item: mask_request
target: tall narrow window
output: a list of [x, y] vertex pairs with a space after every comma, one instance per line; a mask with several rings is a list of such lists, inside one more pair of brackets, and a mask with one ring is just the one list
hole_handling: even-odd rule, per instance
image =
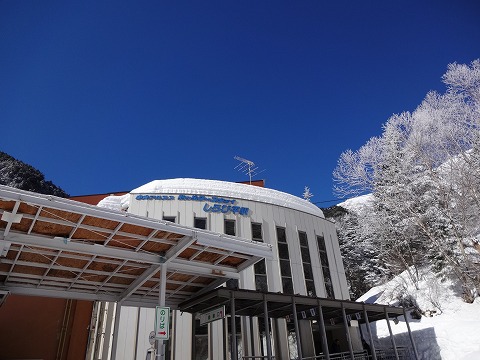
[[[225, 234], [234, 236], [236, 235], [235, 228], [235, 220], [224, 219], [224, 232]], [[239, 287], [239, 283], [238, 279], [231, 279], [226, 282], [226, 287], [230, 289], [238, 289]]]
[[[257, 291], [268, 292], [268, 287], [266, 269], [266, 263], [264, 259], [255, 264], [254, 267], [255, 283], [255, 287]], [[259, 223], [251, 223], [252, 231], [252, 240], [256, 241], [263, 242], [262, 225]]]
[[202, 229], [206, 229], [206, 218], [199, 218], [195, 217], [194, 220], [194, 227], [197, 228]]
[[291, 272], [289, 253], [288, 246], [286, 238], [286, 233], [285, 228], [279, 227], [276, 228], [278, 248], [279, 257], [280, 269], [282, 280], [283, 292], [289, 294], [293, 294], [293, 284]]
[[224, 230], [225, 234], [234, 236], [236, 235], [235, 228], [235, 220], [231, 220], [225, 219], [224, 222]]
[[305, 281], [307, 295], [310, 296], [315, 297], [316, 295], [312, 268], [311, 264], [311, 260], [309, 251], [307, 234], [304, 232], [298, 231], [300, 246], [303, 266]]
[[322, 269], [324, 280], [325, 290], [326, 288], [326, 294], [328, 298], [334, 298], [333, 284], [332, 283], [327, 253], [326, 249], [325, 240], [323, 236], [317, 236], [317, 240], [319, 251], [319, 253]]

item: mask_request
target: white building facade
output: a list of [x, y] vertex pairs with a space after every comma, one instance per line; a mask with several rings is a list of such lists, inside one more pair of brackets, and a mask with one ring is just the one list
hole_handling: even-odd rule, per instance
[[[177, 223], [186, 226], [263, 242], [272, 245], [274, 256], [272, 260], [263, 260], [243, 271], [238, 281], [229, 281], [225, 286], [261, 291], [277, 292], [343, 300], [350, 299], [334, 223], [326, 220], [320, 209], [306, 200], [278, 191], [252, 185], [209, 180], [187, 179], [156, 180], [134, 190], [119, 201], [108, 197], [99, 206], [113, 207], [119, 206], [136, 215]], [[226, 321], [213, 322], [200, 327], [190, 314], [173, 311], [171, 337], [167, 346], [166, 359], [224, 359], [227, 353], [228, 341], [225, 336]], [[116, 359], [144, 359], [149, 347], [148, 334], [153, 328], [154, 310], [122, 307], [120, 314]], [[253, 358], [263, 356], [265, 352], [265, 346], [258, 320], [240, 319], [237, 336], [240, 356]], [[291, 342], [295, 341], [287, 319], [274, 319], [270, 325], [272, 330], [271, 340], [276, 359], [288, 359], [296, 357]], [[319, 337], [315, 334], [314, 325], [308, 320], [301, 323], [302, 336], [312, 341], [302, 341], [303, 356], [319, 354]]]

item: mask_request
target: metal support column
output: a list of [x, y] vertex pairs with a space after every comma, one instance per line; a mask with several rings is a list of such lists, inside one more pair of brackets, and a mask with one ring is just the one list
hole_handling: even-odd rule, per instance
[[363, 303], [362, 308], [363, 306], [363, 312], [365, 320], [365, 323], [369, 337], [370, 341], [370, 345], [372, 358], [373, 360], [377, 360], [375, 347], [372, 335], [369, 321], [368, 316], [365, 305]]
[[386, 307], [384, 307], [384, 311], [390, 335], [391, 340], [395, 355], [395, 359], [398, 360], [399, 360], [399, 357], [395, 341], [391, 327], [390, 322], [388, 318], [388, 313]]
[[342, 301], [341, 306], [342, 313], [344, 326], [347, 339], [347, 342], [351, 359], [352, 360], [354, 360], [354, 356], [351, 339], [350, 333], [348, 327], [348, 323], [345, 310], [344, 304]]
[[231, 359], [234, 360], [238, 360], [238, 352], [237, 345], [236, 330], [235, 309], [235, 300], [234, 291], [232, 291], [231, 294], [230, 304], [231, 310], [230, 308], [231, 318]]
[[296, 298], [292, 297], [292, 307], [294, 323], [296, 336], [297, 347], [297, 351], [299, 359], [303, 359], [303, 357], [301, 345], [300, 333], [299, 329], [297, 312], [296, 307], [295, 299]]
[[111, 306], [115, 306], [115, 314], [113, 334], [112, 344], [111, 355], [110, 359], [115, 360], [116, 358], [116, 354], [118, 343], [118, 336], [119, 330], [120, 316], [121, 306], [122, 302], [118, 302], [116, 303], [109, 303], [109, 307]]
[[267, 360], [272, 360], [272, 349], [271, 344], [270, 327], [270, 323], [268, 313], [268, 306], [266, 298], [266, 296], [264, 293], [263, 298], [264, 317], [265, 327], [265, 334], [267, 350]]
[[192, 359], [196, 359], [196, 334], [196, 313], [192, 313], [192, 335], [191, 340], [192, 344], [191, 351], [191, 357]]
[[[108, 354], [113, 352], [113, 347], [112, 340], [118, 338], [117, 333], [118, 335], [118, 326], [113, 325], [114, 320], [114, 316], [116, 309], [116, 303], [109, 302], [108, 305], [106, 324], [104, 334], [104, 342], [102, 354], [102, 359], [108, 359]], [[112, 358], [113, 360], [113, 355]]]
[[[167, 265], [163, 263], [160, 267], [159, 291], [159, 304], [160, 308], [165, 306], [166, 297], [165, 292], [166, 294], [166, 281]], [[157, 340], [156, 359], [159, 360], [165, 360], [165, 345], [163, 340]]]
[[323, 310], [319, 300], [318, 301], [319, 322], [318, 322], [322, 340], [322, 350], [325, 357], [325, 360], [330, 360], [330, 356], [328, 347], [328, 343], [326, 333], [325, 325], [323, 315]]
[[136, 329], [135, 333], [134, 350], [135, 357], [138, 351], [138, 338], [140, 326], [141, 308], [142, 307], [138, 307], [137, 310]]
[[415, 359], [418, 360], [419, 360], [419, 356], [416, 347], [410, 327], [405, 308], [403, 308], [403, 312], [409, 335], [412, 345], [414, 351]]
[[223, 356], [223, 360], [228, 360], [228, 319], [225, 314], [224, 320], [223, 318], [222, 321], [222, 334], [223, 334], [222, 338]]
[[[258, 324], [258, 318], [256, 319], [250, 316], [249, 321], [250, 319], [249, 323], [250, 331], [249, 331], [251, 347], [251, 355], [253, 356], [257, 355], [256, 350], [257, 347], [255, 345], [255, 338], [254, 336], [255, 332], [253, 323], [255, 319]], [[260, 338], [260, 336], [257, 337]]]
[[[96, 313], [95, 318], [94, 332], [92, 340], [91, 351], [90, 356], [86, 357], [86, 360], [96, 360], [101, 358], [101, 345], [103, 342], [104, 315], [105, 307], [106, 302], [100, 301], [96, 301], [96, 310], [93, 311]], [[93, 324], [93, 317], [92, 322]]]

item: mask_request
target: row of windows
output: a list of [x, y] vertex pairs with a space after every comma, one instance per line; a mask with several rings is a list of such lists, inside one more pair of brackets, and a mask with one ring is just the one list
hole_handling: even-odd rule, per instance
[[[235, 226], [235, 220], [224, 219], [224, 233], [226, 234], [235, 236], [236, 235]], [[196, 228], [203, 229], [207, 229], [207, 220], [206, 218], [194, 217], [194, 227]], [[176, 217], [165, 216], [164, 215], [163, 220], [176, 223]]]
[[[283, 293], [294, 293], [289, 252], [285, 228], [281, 227], [276, 227], [278, 254], [282, 283]], [[304, 231], [298, 231], [300, 245], [307, 295], [314, 297], [316, 296], [315, 286], [307, 235]], [[334, 298], [333, 288], [326, 249], [325, 241], [323, 236], [316, 236], [322, 268], [322, 272], [324, 277], [326, 294], [328, 298]], [[255, 264], [254, 269], [256, 290], [263, 291], [268, 291], [265, 259]], [[261, 224], [252, 223], [252, 239], [258, 241], [263, 241], [262, 235]]]
[[[283, 292], [293, 294], [293, 283], [288, 245], [285, 228], [277, 226], [276, 231], [280, 269], [282, 281]], [[313, 272], [308, 244], [307, 234], [299, 230], [298, 235], [300, 245], [307, 296], [316, 296], [315, 286], [313, 276]], [[322, 236], [317, 236], [317, 241], [327, 297], [334, 298], [334, 295], [324, 237]], [[255, 281], [256, 290], [263, 291], [268, 291], [268, 286], [265, 260], [261, 260], [254, 265]], [[252, 235], [252, 240], [263, 242], [262, 227], [261, 223], [251, 223]], [[224, 219], [224, 234], [235, 236], [236, 232], [235, 220]], [[194, 228], [206, 229], [207, 218], [194, 217]], [[162, 217], [167, 221], [175, 222], [175, 217]]]

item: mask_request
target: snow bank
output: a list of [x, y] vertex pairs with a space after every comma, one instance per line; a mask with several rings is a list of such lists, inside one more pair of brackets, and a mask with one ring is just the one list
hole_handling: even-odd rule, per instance
[[[434, 276], [428, 269], [424, 269], [419, 273], [418, 290], [414, 285], [406, 271], [387, 283], [373, 288], [357, 300], [370, 303], [395, 305], [399, 305], [399, 298], [406, 295], [412, 296], [422, 311], [431, 316], [422, 316], [420, 320], [412, 319], [408, 310], [407, 314], [418, 352], [421, 359], [466, 360], [480, 359], [480, 332], [478, 328], [480, 321], [480, 298], [470, 305], [461, 300], [461, 291], [451, 279], [442, 281]], [[386, 321], [378, 321], [371, 324], [372, 331], [378, 338], [376, 346], [390, 346], [389, 331]], [[399, 317], [399, 324], [390, 323], [393, 333], [398, 335], [397, 345], [410, 345], [406, 326], [403, 317]]]

